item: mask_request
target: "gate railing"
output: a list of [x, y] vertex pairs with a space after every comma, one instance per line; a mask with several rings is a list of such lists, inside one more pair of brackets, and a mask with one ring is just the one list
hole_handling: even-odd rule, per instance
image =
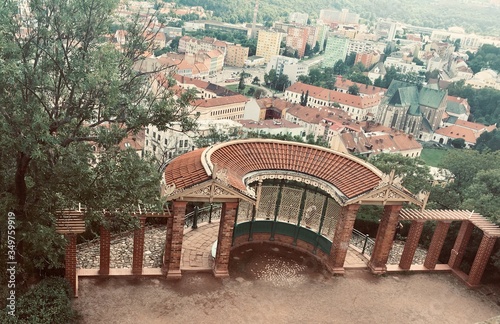
[[356, 247], [360, 250], [362, 254], [367, 254], [369, 257], [372, 254], [375, 243], [375, 241], [371, 238], [370, 238], [368, 234], [365, 234], [355, 229], [353, 229], [352, 236], [350, 242], [350, 244]]
[[193, 211], [185, 215], [185, 223], [184, 227], [187, 228], [191, 227], [193, 229], [197, 228], [198, 223], [202, 222], [206, 222], [211, 223], [215, 219], [220, 219], [221, 211], [222, 207], [221, 205], [209, 204], [211, 205], [201, 208], [195, 206]]

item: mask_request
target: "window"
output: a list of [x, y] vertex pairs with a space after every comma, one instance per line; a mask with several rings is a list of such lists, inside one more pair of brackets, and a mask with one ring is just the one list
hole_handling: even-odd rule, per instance
[[156, 147], [157, 146], [153, 145], [153, 152], [156, 152]]
[[153, 132], [153, 139], [157, 138], [156, 137], [156, 132]]
[[162, 140], [161, 139], [161, 135], [159, 133], [158, 135], [158, 141]]
[[164, 143], [167, 147], [168, 143], [167, 138], [164, 139]]

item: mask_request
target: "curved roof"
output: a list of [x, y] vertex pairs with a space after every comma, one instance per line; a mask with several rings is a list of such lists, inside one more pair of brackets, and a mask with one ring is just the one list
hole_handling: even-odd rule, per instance
[[248, 174], [255, 171], [272, 170], [284, 170], [302, 173], [321, 179], [333, 185], [349, 199], [375, 188], [381, 180], [382, 172], [373, 166], [358, 158], [328, 149], [307, 144], [274, 140], [251, 139], [232, 141], [216, 145], [203, 149], [199, 149], [185, 154], [173, 160], [165, 170], [165, 179], [167, 184], [175, 184], [175, 188], [187, 188], [211, 179], [214, 166], [219, 170], [223, 169], [227, 170], [227, 180], [230, 185], [242, 191], [246, 191], [246, 186], [243, 179]]

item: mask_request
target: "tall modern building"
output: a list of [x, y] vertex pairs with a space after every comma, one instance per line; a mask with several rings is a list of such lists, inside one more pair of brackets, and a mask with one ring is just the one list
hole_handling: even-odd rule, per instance
[[327, 23], [331, 23], [352, 24], [359, 24], [359, 15], [354, 13], [350, 13], [348, 9], [343, 9], [340, 11], [333, 9], [321, 9], [319, 19]]
[[258, 34], [258, 38], [256, 52], [256, 56], [264, 57], [266, 64], [270, 60], [273, 55], [279, 55], [280, 46], [282, 37], [281, 33], [277, 32], [268, 31], [260, 30]]
[[303, 27], [295, 27], [289, 26], [286, 41], [286, 46], [292, 48], [298, 52], [298, 57], [301, 58], [305, 55], [305, 48], [308, 40], [309, 34], [308, 29]]
[[289, 14], [289, 23], [295, 23], [303, 25], [307, 25], [308, 18], [309, 18], [307, 13], [294, 12]]
[[349, 43], [349, 38], [343, 38], [336, 36], [329, 36], [327, 40], [327, 44], [326, 45], [324, 58], [322, 64], [323, 67], [333, 67], [337, 61], [341, 60], [344, 61], [346, 57]]

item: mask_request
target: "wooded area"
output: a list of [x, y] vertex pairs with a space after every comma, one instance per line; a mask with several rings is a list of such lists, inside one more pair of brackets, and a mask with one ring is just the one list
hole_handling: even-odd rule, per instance
[[[499, 36], [500, 32], [500, 7], [493, 7], [485, 0], [472, 3], [463, 0], [451, 3], [445, 0], [425, 0], [421, 1], [403, 0], [390, 1], [386, 0], [377, 0], [373, 1], [367, 0], [341, 0], [334, 2], [326, 0], [317, 0], [309, 1], [305, 7], [302, 0], [267, 0], [259, 2], [259, 10], [258, 21], [262, 23], [280, 20], [285, 20], [289, 13], [299, 11], [308, 13], [311, 18], [318, 18], [320, 10], [329, 8], [340, 9], [345, 8], [360, 15], [366, 21], [374, 23], [377, 18], [389, 18], [417, 26], [437, 28], [446, 28], [454, 26], [461, 26], [469, 33], [475, 33]], [[233, 23], [251, 23], [255, 1], [221, 0], [178, 0], [178, 5], [201, 6], [206, 9], [214, 11], [214, 18]]]

